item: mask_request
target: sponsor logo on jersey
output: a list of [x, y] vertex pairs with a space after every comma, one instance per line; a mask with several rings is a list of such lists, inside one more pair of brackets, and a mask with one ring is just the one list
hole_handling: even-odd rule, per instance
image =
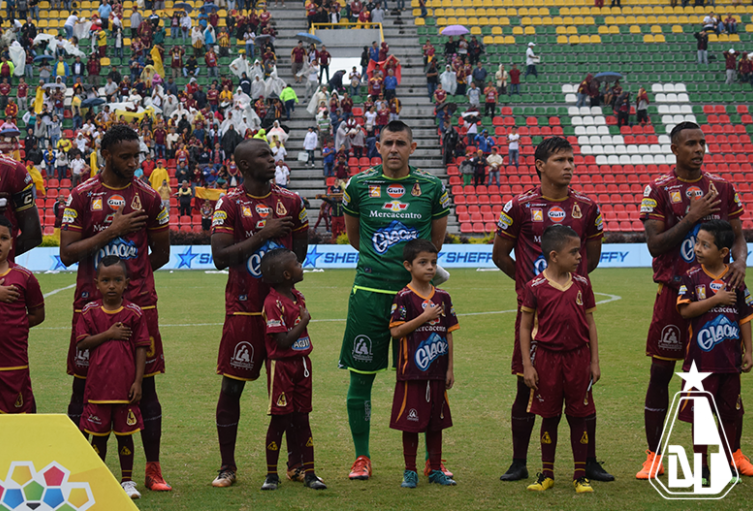
[[450, 198], [449, 197], [448, 192], [444, 191], [440, 198], [440, 206], [446, 210], [449, 206], [450, 202]]
[[753, 297], [750, 292], [749, 289], [746, 288], [744, 292], [744, 296], [745, 302], [749, 306], [753, 304]]
[[285, 216], [288, 212], [282, 201], [278, 200], [276, 207], [276, 212], [278, 216]]
[[418, 369], [426, 372], [434, 361], [441, 356], [444, 356], [448, 354], [448, 344], [447, 340], [436, 333], [432, 333], [429, 338], [422, 342], [416, 349], [414, 356], [414, 361]]
[[697, 235], [700, 228], [700, 224], [695, 226], [692, 230], [687, 233], [684, 239], [681, 243], [680, 248], [680, 255], [682, 259], [686, 262], [690, 263], [695, 261], [695, 252], [694, 248], [696, 243]]
[[249, 274], [255, 278], [262, 278], [260, 266], [261, 260], [265, 254], [271, 250], [279, 248], [284, 248], [284, 246], [272, 240], [269, 240], [253, 254], [248, 259], [246, 263], [246, 267]]
[[380, 198], [381, 196], [381, 186], [377, 185], [369, 185], [368, 188], [369, 193], [369, 197], [376, 198]]
[[373, 361], [372, 340], [366, 335], [359, 335], [354, 340], [352, 354], [354, 360], [362, 362], [369, 363]]
[[720, 279], [716, 279], [709, 284], [709, 288], [714, 291], [715, 294], [720, 290], [724, 288], [726, 284], [725, 283], [724, 281]]
[[543, 209], [539, 208], [531, 208], [531, 221], [534, 222], [543, 222]]
[[[164, 225], [170, 221], [170, 214], [167, 210], [167, 208], [162, 208], [157, 216], [157, 225]], [[112, 223], [112, 218], [108, 217], [110, 221], [109, 223]]]
[[727, 340], [740, 340], [740, 329], [738, 323], [730, 321], [728, 317], [721, 315], [707, 323], [698, 331], [697, 338], [697, 342], [700, 348], [704, 351], [711, 351], [715, 345]]
[[388, 202], [384, 204], [382, 209], [389, 210], [394, 212], [398, 212], [406, 210], [410, 205], [407, 203], [403, 203], [397, 200], [393, 200], [395, 201]]
[[394, 199], [398, 199], [405, 194], [405, 188], [401, 185], [391, 185], [387, 187], [386, 191], [389, 196]]
[[131, 208], [134, 210], [140, 210], [142, 209], [142, 205], [140, 199], [140, 195], [136, 194], [133, 199], [131, 204]]
[[583, 306], [583, 303], [582, 292], [579, 290], [576, 297], [576, 304], [580, 306]]
[[735, 192], [734, 199], [735, 204], [739, 207], [741, 204], [740, 198], [737, 192]]
[[301, 221], [303, 223], [307, 221], [307, 212], [304, 206], [303, 208], [303, 205], [299, 214], [299, 221]]
[[267, 326], [267, 327], [272, 328], [280, 327], [281, 325], [281, 320], [269, 320], [266, 322]]
[[412, 196], [417, 197], [421, 196], [422, 192], [419, 183], [415, 183], [412, 189], [411, 194]]
[[397, 309], [397, 304], [393, 303], [391, 307], [391, 312], [389, 313], [393, 314]]
[[262, 218], [266, 218], [272, 213], [272, 209], [270, 207], [263, 204], [255, 204], [255, 209], [258, 215]]
[[649, 198], [642, 198], [640, 213], [652, 213], [657, 205], [656, 200]]
[[681, 191], [671, 191], [670, 194], [670, 199], [672, 203], [678, 203], [682, 202], [682, 196], [680, 192]]
[[705, 300], [706, 298], [706, 289], [705, 285], [699, 285], [695, 287], [695, 291], [696, 295], [698, 301]]
[[292, 350], [301, 351], [309, 349], [311, 345], [309, 336], [299, 338], [292, 346]]
[[133, 241], [123, 239], [122, 237], [118, 237], [97, 252], [94, 259], [94, 268], [98, 267], [99, 263], [104, 257], [114, 255], [125, 261], [137, 258], [139, 254], [138, 248]]
[[343, 192], [343, 195], [342, 202], [344, 206], [348, 206], [351, 201], [351, 198], [345, 189]]
[[543, 272], [547, 268], [548, 264], [542, 252], [536, 259], [533, 264], [533, 271], [535, 276], [537, 276]]
[[407, 420], [417, 422], [419, 421], [419, 418], [417, 410], [412, 408], [413, 409], [410, 409], [407, 416]]
[[253, 214], [251, 207], [246, 205], [243, 205], [242, 208], [242, 215], [245, 217], [251, 217]]
[[505, 205], [503, 209], [504, 212], [507, 213], [510, 211], [513, 205], [513, 201], [511, 200], [509, 200]]
[[91, 204], [91, 210], [94, 211], [101, 211], [103, 208], [103, 200], [101, 197], [97, 197], [95, 198], [94, 198]]
[[595, 221], [595, 225], [598, 231], [603, 231], [603, 218], [601, 213], [599, 213]]
[[373, 249], [380, 255], [386, 253], [392, 246], [418, 238], [419, 234], [418, 230], [413, 227], [407, 227], [401, 221], [394, 220], [388, 226], [378, 229], [374, 234], [372, 238]]
[[257, 222], [255, 226], [256, 229], [259, 230], [264, 228], [266, 224], [266, 220], [261, 220]]
[[65, 208], [63, 215], [62, 222], [63, 223], [73, 223], [77, 217], [78, 215], [76, 210], [72, 208]]
[[247, 370], [251, 370], [253, 367], [254, 348], [252, 344], [246, 341], [237, 343], [233, 351], [233, 354], [230, 360], [230, 366]]
[[547, 214], [548, 218], [552, 221], [556, 223], [560, 223], [566, 218], [566, 214], [564, 210], [559, 206], [555, 206], [550, 208]]
[[225, 211], [217, 210], [213, 213], [212, 223], [212, 227], [214, 227], [221, 226], [227, 218], [227, 214]]
[[691, 199], [692, 200], [697, 200], [703, 197], [704, 193], [703, 192], [699, 187], [693, 186], [687, 189], [685, 193], [687, 197]]
[[644, 197], [649, 197], [652, 191], [652, 189], [650, 185], [646, 185], [646, 186], [643, 193]]
[[498, 225], [500, 229], [507, 230], [513, 223], [513, 219], [503, 211], [501, 213], [500, 211], [500, 216], [498, 221]]
[[112, 195], [107, 199], [108, 206], [112, 209], [116, 211], [120, 209], [125, 206], [125, 199], [120, 195]]

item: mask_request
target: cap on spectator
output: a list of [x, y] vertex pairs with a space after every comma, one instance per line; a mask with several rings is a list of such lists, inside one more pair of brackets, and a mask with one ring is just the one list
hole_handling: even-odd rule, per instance
[[735, 52], [736, 51], [732, 48], [730, 48], [729, 53], [734, 54]]
[[531, 46], [536, 46], [534, 42], [529, 42], [528, 44], [529, 48]]

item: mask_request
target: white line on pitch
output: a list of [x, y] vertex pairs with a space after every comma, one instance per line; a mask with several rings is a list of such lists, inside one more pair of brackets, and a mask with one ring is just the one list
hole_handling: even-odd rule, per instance
[[68, 286], [51, 291], [43, 295], [44, 298], [47, 298], [56, 294], [62, 291], [63, 291], [74, 288], [76, 285], [75, 283]]

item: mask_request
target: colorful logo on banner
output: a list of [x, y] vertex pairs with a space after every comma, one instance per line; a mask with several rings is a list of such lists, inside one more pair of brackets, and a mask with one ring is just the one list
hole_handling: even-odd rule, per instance
[[44, 509], [59, 509], [84, 511], [96, 504], [89, 483], [75, 483], [69, 482], [70, 471], [56, 461], [37, 472], [33, 462], [28, 462], [12, 462], [8, 470], [6, 478], [0, 481], [0, 509], [25, 510], [36, 510], [43, 506], [49, 506]]

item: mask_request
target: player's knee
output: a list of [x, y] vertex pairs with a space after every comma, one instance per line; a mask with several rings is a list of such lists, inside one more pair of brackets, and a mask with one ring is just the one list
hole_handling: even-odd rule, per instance
[[662, 360], [654, 358], [652, 361], [650, 384], [655, 385], [668, 386], [674, 374], [675, 365], [675, 361]]
[[223, 377], [221, 389], [221, 392], [227, 396], [233, 397], [239, 399], [241, 396], [245, 385], [244, 381], [233, 379], [234, 378]]

